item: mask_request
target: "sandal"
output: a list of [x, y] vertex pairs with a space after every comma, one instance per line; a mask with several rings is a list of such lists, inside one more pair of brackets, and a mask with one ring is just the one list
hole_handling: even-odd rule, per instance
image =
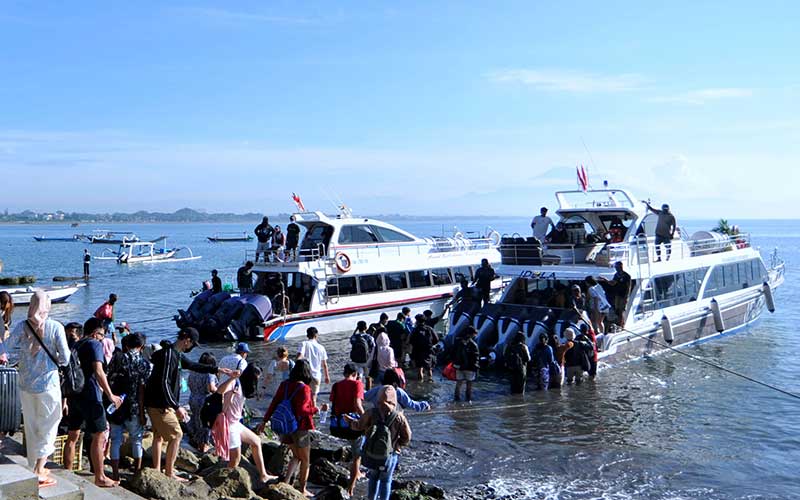
[[38, 486], [40, 489], [55, 486], [57, 483], [57, 481], [51, 477], [40, 477], [38, 481]]

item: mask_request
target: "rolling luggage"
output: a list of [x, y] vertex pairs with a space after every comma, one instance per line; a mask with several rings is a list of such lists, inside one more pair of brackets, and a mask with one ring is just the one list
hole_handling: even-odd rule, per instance
[[17, 432], [21, 425], [21, 419], [22, 415], [19, 389], [18, 384], [18, 374], [16, 369], [0, 367], [0, 432], [13, 433]]

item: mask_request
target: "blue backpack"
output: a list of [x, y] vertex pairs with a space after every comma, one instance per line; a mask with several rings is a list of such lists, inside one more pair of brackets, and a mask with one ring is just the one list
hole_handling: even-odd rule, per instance
[[297, 431], [298, 427], [297, 420], [292, 407], [292, 401], [297, 392], [306, 384], [300, 383], [290, 397], [288, 394], [288, 383], [285, 387], [285, 391], [284, 400], [279, 403], [270, 419], [270, 423], [272, 431], [280, 435], [290, 435]]

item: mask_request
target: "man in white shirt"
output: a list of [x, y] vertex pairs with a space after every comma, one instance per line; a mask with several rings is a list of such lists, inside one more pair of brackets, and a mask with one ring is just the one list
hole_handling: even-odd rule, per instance
[[548, 209], [545, 207], [541, 207], [540, 211], [540, 215], [534, 217], [531, 224], [531, 229], [532, 227], [534, 237], [541, 242], [543, 243], [550, 227], [555, 227], [552, 219], [547, 216]]
[[[246, 359], [250, 351], [249, 345], [243, 341], [237, 344], [234, 354], [230, 354], [223, 357], [217, 365], [221, 368], [226, 368], [232, 371], [237, 371], [244, 372], [248, 365]], [[220, 384], [225, 382], [230, 376], [220, 375]]]
[[307, 336], [308, 340], [301, 343], [296, 359], [305, 359], [309, 362], [312, 374], [312, 380], [310, 384], [313, 394], [315, 405], [317, 396], [323, 376], [326, 384], [330, 383], [328, 367], [327, 362], [328, 356], [325, 348], [317, 341], [318, 331], [314, 326], [307, 329]]

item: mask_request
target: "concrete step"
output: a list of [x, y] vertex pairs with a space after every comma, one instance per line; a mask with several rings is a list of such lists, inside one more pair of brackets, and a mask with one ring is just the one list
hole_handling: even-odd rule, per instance
[[84, 493], [82, 489], [74, 483], [62, 476], [56, 476], [57, 484], [53, 486], [39, 489], [39, 498], [49, 500], [84, 500]]
[[7, 500], [38, 500], [38, 477], [29, 470], [17, 464], [13, 463], [0, 465], [0, 499]]

